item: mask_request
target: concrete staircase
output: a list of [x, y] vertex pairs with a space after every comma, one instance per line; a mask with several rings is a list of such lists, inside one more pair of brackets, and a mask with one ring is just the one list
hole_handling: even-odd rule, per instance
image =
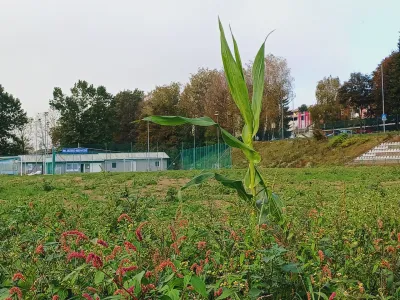
[[355, 159], [353, 163], [362, 164], [400, 164], [400, 142], [387, 142], [379, 145], [363, 154]]

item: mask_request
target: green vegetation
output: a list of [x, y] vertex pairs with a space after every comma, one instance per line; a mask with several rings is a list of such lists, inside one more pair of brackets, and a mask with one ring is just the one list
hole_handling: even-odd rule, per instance
[[[398, 141], [398, 137], [391, 133], [387, 134], [379, 134], [357, 135], [350, 136], [348, 135], [341, 135], [319, 141], [312, 139], [298, 139], [267, 142], [261, 142], [255, 143], [255, 149], [261, 154], [262, 160], [260, 164], [263, 167], [294, 167], [327, 166], [338, 166], [350, 163], [358, 156], [385, 141]], [[234, 150], [232, 154], [233, 164], [240, 169], [246, 166], [246, 162], [239, 151]]]
[[[259, 226], [252, 206], [239, 198], [229, 189], [213, 181], [186, 190], [180, 203], [176, 197], [177, 189], [186, 183], [197, 172], [119, 173], [56, 176], [0, 177], [0, 299], [8, 298], [11, 287], [18, 287], [23, 294], [23, 299], [51, 299], [55, 294], [61, 299], [80, 299], [84, 293], [87, 299], [125, 299], [254, 299], [269, 295], [274, 299], [306, 299], [309, 292], [311, 299], [330, 297], [333, 292], [340, 299], [349, 298], [389, 299], [389, 295], [400, 296], [398, 292], [400, 285], [398, 255], [400, 222], [398, 216], [400, 191], [398, 183], [400, 172], [396, 167], [336, 167], [332, 168], [290, 169], [264, 169], [262, 174], [287, 204], [285, 215], [287, 222], [282, 228], [271, 223]], [[243, 176], [245, 171], [233, 170], [222, 173], [228, 177]], [[21, 273], [24, 279], [13, 278], [15, 273]]]

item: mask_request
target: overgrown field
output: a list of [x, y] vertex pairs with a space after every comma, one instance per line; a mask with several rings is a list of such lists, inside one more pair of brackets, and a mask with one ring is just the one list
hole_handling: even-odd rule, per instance
[[[193, 176], [195, 172], [178, 172], [103, 174], [34, 177], [0, 177], [0, 298], [23, 299], [326, 299], [379, 299], [400, 298], [400, 267], [399, 263], [400, 239], [400, 169], [395, 167], [336, 167], [330, 168], [290, 169], [264, 169], [263, 173], [277, 194], [286, 202], [285, 223], [257, 226], [257, 217], [251, 204], [243, 202], [230, 190], [213, 181], [185, 190], [181, 202], [177, 197], [177, 189]], [[243, 175], [241, 170], [225, 171], [226, 177], [237, 178]]]
[[[400, 141], [398, 134], [393, 132], [386, 134], [370, 134], [349, 136], [345, 138], [337, 136], [332, 138], [318, 141], [312, 138], [301, 138], [278, 141], [255, 143], [255, 148], [262, 156], [261, 166], [266, 167], [282, 167], [329, 166], [341, 166], [353, 161], [357, 157], [367, 151], [385, 141]], [[246, 168], [247, 162], [242, 154], [238, 149], [233, 149], [233, 162], [236, 167], [241, 168]]]

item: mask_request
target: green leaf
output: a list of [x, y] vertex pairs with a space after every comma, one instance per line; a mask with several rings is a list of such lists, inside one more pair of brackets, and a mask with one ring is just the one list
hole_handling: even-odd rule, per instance
[[226, 77], [231, 94], [233, 99], [241, 113], [243, 117], [246, 124], [253, 128], [253, 114], [250, 105], [249, 97], [247, 88], [246, 83], [242, 74], [243, 70], [239, 67], [232, 54], [227, 42], [222, 24], [219, 19], [220, 36], [221, 44], [221, 54], [225, 72]]
[[249, 295], [250, 299], [256, 299], [258, 298], [262, 291], [256, 288], [251, 288], [249, 291]]
[[173, 300], [179, 300], [180, 298], [179, 291], [175, 289], [172, 289], [170, 290], [165, 294]]
[[252, 69], [253, 88], [252, 103], [252, 109], [254, 120], [253, 125], [252, 136], [254, 137], [258, 131], [259, 127], [260, 115], [262, 107], [264, 84], [265, 64], [264, 60], [265, 54], [264, 56], [265, 43], [263, 43], [258, 52], [254, 61]]
[[191, 284], [196, 292], [198, 292], [201, 296], [206, 297], [207, 297], [206, 286], [203, 280], [200, 278], [196, 276], [193, 276], [191, 279]]
[[245, 188], [242, 181], [240, 180], [235, 180], [229, 179], [217, 173], [216, 173], [206, 172], [208, 173], [203, 173], [195, 177], [187, 183], [180, 189], [181, 191], [191, 186], [200, 184], [212, 178], [214, 178], [223, 185], [227, 187], [235, 189], [240, 197], [244, 200], [249, 200], [253, 197], [252, 196], [246, 192]]
[[246, 191], [242, 181], [240, 180], [232, 180], [225, 177], [221, 175], [216, 173], [215, 175], [215, 179], [222, 184], [227, 187], [235, 189], [240, 197], [244, 200], [247, 200], [245, 201], [252, 199], [252, 195], [248, 194]]
[[230, 296], [231, 296], [233, 292], [230, 290], [226, 288], [223, 288], [223, 291], [221, 295], [217, 298], [216, 299], [216, 300], [225, 299]]
[[252, 148], [237, 139], [224, 129], [220, 127], [222, 137], [227, 145], [231, 146], [232, 147], [240, 149], [251, 162], [252, 160], [255, 164], [260, 162], [261, 161], [261, 157], [259, 153]]
[[264, 198], [262, 201], [260, 220], [265, 216], [262, 215], [265, 209], [265, 203], [267, 203], [268, 209], [267, 214], [269, 214], [279, 222], [283, 219], [283, 210], [284, 204], [277, 195], [273, 193], [268, 189], [264, 180], [261, 174], [257, 168], [255, 168], [256, 174], [256, 182], [260, 182], [258, 183], [263, 187], [265, 195], [267, 196], [267, 200], [266, 202]]
[[105, 275], [103, 272], [99, 271], [98, 270], [95, 274], [95, 280], [94, 278], [95, 285], [98, 285], [103, 282]]
[[290, 263], [290, 264], [285, 265], [281, 267], [282, 270], [286, 272], [296, 273], [300, 273], [301, 270], [299, 266], [298, 268], [298, 264], [294, 263]]
[[259, 153], [239, 140], [224, 129], [222, 128], [209, 117], [192, 118], [188, 118], [177, 116], [150, 116], [143, 119], [143, 121], [149, 121], [160, 125], [173, 126], [179, 125], [190, 124], [200, 126], [218, 126], [221, 131], [221, 135], [226, 144], [232, 147], [238, 148], [244, 153], [247, 158], [257, 164], [261, 159]]
[[193, 178], [187, 183], [182, 187], [181, 188], [180, 190], [183, 190], [191, 186], [200, 184], [216, 176], [214, 175], [216, 174], [209, 172], [205, 173], [203, 173]]
[[239, 51], [237, 43], [235, 38], [234, 37], [231, 27], [230, 26], [230, 30], [234, 46], [235, 59], [238, 67], [241, 72], [242, 77], [244, 78], [243, 69], [243, 68]]
[[218, 125], [212, 119], [208, 117], [190, 118], [183, 117], [179, 116], [149, 116], [145, 118], [144, 117], [143, 121], [149, 121], [160, 125], [169, 126], [175, 126], [179, 125], [190, 124], [198, 126], [209, 126]]

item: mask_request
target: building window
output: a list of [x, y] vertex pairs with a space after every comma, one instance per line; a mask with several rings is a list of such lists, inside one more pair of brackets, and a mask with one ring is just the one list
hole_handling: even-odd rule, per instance
[[116, 163], [114, 161], [112, 164], [112, 168], [115, 169], [116, 167]]
[[159, 167], [160, 165], [159, 161], [156, 161], [155, 164], [156, 167]]
[[66, 166], [66, 172], [78, 172], [79, 170], [79, 164], [77, 163], [67, 163]]

